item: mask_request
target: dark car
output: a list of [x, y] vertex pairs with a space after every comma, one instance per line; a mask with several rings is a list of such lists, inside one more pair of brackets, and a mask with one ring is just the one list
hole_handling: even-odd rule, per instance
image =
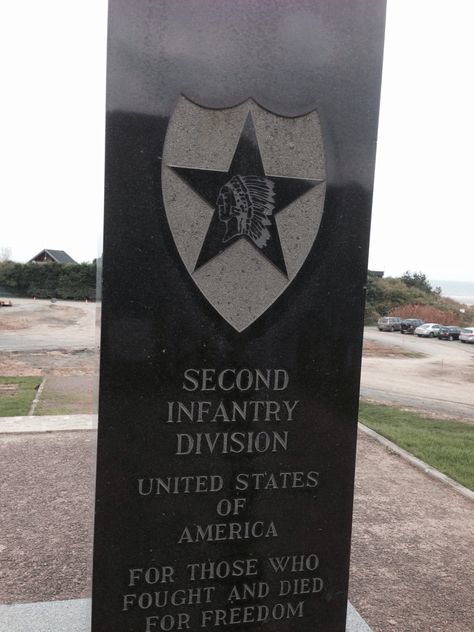
[[414, 330], [419, 326], [423, 324], [423, 321], [419, 319], [405, 319], [401, 321], [401, 326], [400, 333], [405, 334], [414, 334]]
[[438, 333], [438, 338], [442, 340], [458, 340], [461, 332], [461, 328], [454, 326], [441, 326]]

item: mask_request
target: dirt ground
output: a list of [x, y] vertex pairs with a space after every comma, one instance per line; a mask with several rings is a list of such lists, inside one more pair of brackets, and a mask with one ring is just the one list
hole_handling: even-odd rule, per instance
[[34, 413], [36, 415], [60, 415], [83, 414], [94, 414], [97, 410], [97, 380], [95, 375], [62, 375], [58, 376], [50, 375], [45, 380], [40, 398]]
[[90, 349], [75, 350], [57, 349], [58, 350], [14, 351], [6, 351], [0, 352], [0, 375], [16, 376], [29, 375], [58, 376], [83, 375], [98, 375], [98, 352]]
[[0, 352], [64, 349], [97, 349], [97, 336], [96, 321], [99, 315], [99, 307], [94, 303], [63, 301], [52, 302], [47, 300], [13, 299], [13, 307], [0, 308]]
[[[350, 589], [350, 599], [374, 632], [468, 632], [474, 629], [474, 602], [472, 598], [472, 578], [474, 574], [474, 504], [449, 488], [429, 478], [366, 436], [360, 434], [357, 460]], [[95, 432], [84, 431], [25, 435], [3, 435], [0, 439], [0, 474], [3, 502], [0, 524], [0, 603], [28, 602], [85, 597], [90, 595], [92, 520]]]
[[26, 299], [20, 301], [22, 302], [15, 301], [12, 307], [7, 309], [2, 309], [0, 324], [2, 331], [11, 331], [39, 329], [50, 330], [54, 328], [62, 329], [77, 324], [78, 320], [83, 316], [83, 311], [80, 307], [68, 305], [62, 303], [42, 301], [33, 301], [33, 305]]
[[400, 345], [398, 345], [396, 339], [380, 341], [365, 337], [363, 343], [363, 358], [421, 358], [426, 356], [426, 354], [422, 352], [417, 352], [406, 350]]

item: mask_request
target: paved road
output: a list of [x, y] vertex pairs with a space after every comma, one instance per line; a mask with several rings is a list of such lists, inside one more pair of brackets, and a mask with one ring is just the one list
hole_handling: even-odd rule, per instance
[[[437, 339], [425, 339], [393, 332], [380, 332], [375, 328], [366, 328], [364, 338], [395, 352], [394, 356], [384, 357], [369, 356], [362, 359], [361, 395], [377, 401], [421, 409], [431, 412], [464, 419], [474, 422], [474, 345], [464, 344], [458, 341], [441, 341]], [[421, 353], [423, 357], [415, 357]]]

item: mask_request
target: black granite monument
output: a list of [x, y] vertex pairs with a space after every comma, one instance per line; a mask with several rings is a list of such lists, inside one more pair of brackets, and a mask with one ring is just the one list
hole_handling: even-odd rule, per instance
[[382, 57], [385, 4], [383, 0], [304, 0], [266, 2], [262, 0], [110, 0], [107, 103], [106, 186], [103, 267], [103, 298], [92, 632], [232, 630], [287, 632], [343, 632], [345, 628], [364, 295]]

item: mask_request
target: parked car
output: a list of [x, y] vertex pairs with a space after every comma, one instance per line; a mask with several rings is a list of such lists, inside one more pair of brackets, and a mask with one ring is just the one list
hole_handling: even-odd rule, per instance
[[459, 338], [463, 343], [474, 343], [474, 327], [467, 327], [469, 328], [465, 328], [461, 329], [461, 332]]
[[420, 337], [433, 337], [437, 336], [441, 325], [432, 323], [425, 323], [415, 329], [414, 334]]
[[401, 325], [401, 317], [382, 317], [378, 320], [377, 325], [379, 331], [400, 331]]
[[400, 333], [403, 334], [414, 334], [414, 330], [419, 326], [423, 324], [423, 321], [419, 319], [405, 319], [401, 321], [401, 326]]
[[461, 332], [460, 328], [456, 326], [441, 326], [438, 332], [438, 338], [441, 340], [458, 340]]

